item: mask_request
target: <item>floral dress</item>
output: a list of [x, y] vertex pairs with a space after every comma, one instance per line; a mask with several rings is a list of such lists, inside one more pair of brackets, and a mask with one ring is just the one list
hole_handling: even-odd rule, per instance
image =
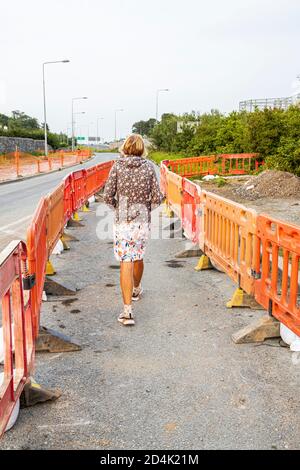
[[153, 164], [141, 157], [125, 156], [116, 161], [111, 170], [104, 191], [104, 201], [115, 210], [115, 220], [113, 229], [114, 237], [114, 255], [118, 261], [133, 262], [143, 259], [145, 253], [146, 243], [150, 232], [151, 210], [162, 202], [163, 196], [160, 191]]

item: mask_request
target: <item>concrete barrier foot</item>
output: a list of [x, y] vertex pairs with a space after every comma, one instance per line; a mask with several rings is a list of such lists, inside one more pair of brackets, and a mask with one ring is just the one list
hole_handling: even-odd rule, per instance
[[78, 351], [82, 349], [80, 345], [72, 342], [70, 338], [63, 334], [47, 328], [41, 326], [38, 337], [36, 340], [36, 352], [48, 352], [52, 353], [69, 352]]
[[209, 257], [203, 254], [200, 258], [197, 265], [194, 269], [197, 271], [200, 271], [209, 269], [213, 269], [213, 267], [210, 261]]
[[280, 322], [270, 315], [266, 315], [261, 318], [241, 329], [232, 335], [232, 339], [234, 343], [238, 344], [247, 343], [262, 342], [267, 339], [280, 337]]
[[226, 305], [227, 308], [239, 307], [244, 308], [242, 307], [258, 310], [263, 310], [263, 307], [258, 304], [255, 299], [240, 288], [237, 288], [234, 293], [230, 301], [227, 302]]
[[50, 278], [46, 277], [44, 285], [44, 290], [46, 294], [46, 295], [59, 296], [71, 296], [76, 294], [77, 290], [74, 289], [65, 285], [59, 283]]
[[20, 401], [21, 407], [28, 407], [33, 406], [39, 403], [43, 403], [49, 401], [55, 401], [61, 396], [61, 392], [57, 390], [49, 390], [45, 388], [38, 384], [31, 378], [26, 384], [22, 392]]

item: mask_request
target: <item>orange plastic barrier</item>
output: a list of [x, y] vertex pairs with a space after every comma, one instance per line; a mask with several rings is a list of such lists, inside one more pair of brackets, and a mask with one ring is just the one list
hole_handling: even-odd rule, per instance
[[195, 176], [200, 175], [215, 174], [218, 172], [218, 168], [216, 165], [216, 156], [203, 156], [201, 157], [186, 158], [181, 160], [170, 160], [168, 163], [168, 168], [173, 172], [182, 176], [187, 177]]
[[48, 258], [47, 224], [48, 212], [48, 207], [49, 199], [45, 198], [42, 198], [35, 212], [31, 223], [27, 231], [27, 242], [28, 264], [29, 275], [35, 275], [36, 281], [31, 291], [32, 305], [33, 329], [35, 339], [38, 335], [40, 322], [40, 310], [42, 301], [42, 297], [45, 279], [46, 265]]
[[17, 177], [26, 177], [42, 173], [46, 173], [52, 170], [56, 170], [76, 164], [86, 160], [91, 157], [92, 153], [90, 150], [83, 150], [72, 152], [66, 152], [62, 150], [55, 152], [49, 152], [48, 157], [42, 156], [36, 156], [17, 150], [16, 151], [3, 155], [1, 159], [1, 181], [11, 180]]
[[183, 178], [182, 183], [183, 196], [182, 209], [182, 227], [187, 238], [195, 243], [199, 241], [199, 237], [201, 228], [203, 232], [202, 224], [202, 220], [201, 198], [201, 190], [199, 186], [193, 183], [185, 178]]
[[253, 170], [257, 170], [259, 165], [258, 154], [224, 154], [208, 156], [204, 156], [180, 159], [181, 160], [168, 160], [165, 164], [171, 171], [185, 177], [212, 175], [231, 175], [246, 174]]
[[168, 171], [166, 175], [167, 187], [168, 188], [167, 195], [167, 202], [170, 207], [177, 216], [181, 218], [183, 196], [182, 185], [182, 177], [172, 172]]
[[47, 218], [47, 249], [49, 257], [52, 252], [62, 233], [64, 228], [64, 223], [65, 219], [64, 214], [64, 193], [65, 185], [63, 181], [52, 193], [47, 196], [47, 207], [48, 211]]
[[73, 213], [73, 196], [72, 198], [73, 190], [73, 178], [72, 174], [70, 174], [64, 178], [64, 224], [68, 223], [67, 222], [71, 217]]
[[257, 216], [256, 212], [241, 205], [211, 193], [204, 191], [200, 194], [203, 199], [204, 211], [204, 248], [205, 254], [225, 271], [231, 278], [236, 283], [249, 294], [254, 294], [254, 279], [252, 273], [255, 267], [257, 243], [256, 230], [256, 224]]
[[[4, 381], [0, 388], [0, 436], [4, 432], [10, 416], [16, 403], [33, 368], [35, 348], [34, 341], [38, 336], [40, 324], [40, 314], [45, 277], [46, 265], [54, 247], [62, 233], [65, 224], [76, 210], [82, 206], [90, 196], [104, 185], [110, 170], [114, 162], [110, 161], [97, 165], [91, 169], [76, 171], [67, 176], [59, 186], [49, 195], [41, 199], [32, 220], [27, 232], [27, 246], [22, 242], [12, 242], [0, 255], [0, 296], [2, 300], [2, 320], [4, 340]], [[14, 362], [12, 352], [13, 334], [14, 336], [15, 351]], [[14, 323], [14, 332], [11, 330]], [[26, 290], [30, 292], [25, 295]]]
[[115, 161], [113, 160], [110, 161], [101, 163], [96, 166], [97, 170], [97, 181], [98, 189], [96, 190], [99, 190], [104, 186], [107, 179], [110, 171]]
[[86, 170], [85, 171], [84, 169], [73, 172], [72, 176], [73, 182], [73, 190], [72, 194], [73, 198], [73, 212], [77, 211], [78, 209], [84, 205], [87, 199], [86, 196], [86, 187], [85, 189], [86, 181]]
[[255, 276], [257, 279], [255, 282], [255, 296], [256, 300], [274, 315], [279, 321], [283, 323], [295, 333], [300, 336], [300, 287], [299, 289], [300, 277], [299, 273], [300, 267], [300, 227], [272, 218], [266, 215], [260, 215], [257, 219], [257, 233], [260, 243], [256, 261]]
[[[2, 301], [2, 318], [4, 349], [4, 380], [0, 385], [0, 437], [5, 430], [14, 407], [22, 392], [33, 366], [35, 353], [33, 335], [31, 311], [31, 297], [30, 290], [25, 301], [25, 288], [27, 288], [24, 281], [27, 279], [26, 266], [26, 245], [22, 242], [11, 242], [5, 250], [0, 255], [0, 297]], [[14, 343], [14, 355], [13, 352], [13, 341]]]

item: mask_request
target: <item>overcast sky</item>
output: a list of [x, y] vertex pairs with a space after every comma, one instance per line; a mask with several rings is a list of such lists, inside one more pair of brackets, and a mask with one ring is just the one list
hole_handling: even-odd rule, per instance
[[70, 58], [71, 63], [50, 65], [46, 68], [48, 123], [53, 131], [65, 130], [71, 126], [71, 99], [76, 96], [87, 95], [89, 100], [76, 103], [77, 111], [86, 111], [85, 115], [77, 115], [78, 132], [86, 135], [88, 123], [94, 136], [97, 116], [104, 116], [102, 136], [111, 140], [114, 135], [114, 109], [124, 107], [124, 112], [119, 114], [119, 136], [129, 134], [133, 122], [155, 116], [155, 96], [157, 88], [169, 88], [170, 92], [161, 94], [160, 112], [184, 113], [193, 110], [204, 112], [214, 108], [227, 112], [237, 108], [240, 99], [288, 96], [295, 92], [295, 80], [300, 71], [299, 55], [300, 35], [300, 0], [62, 0], [12, 0], [1, 4], [1, 25], [0, 112], [5, 113], [18, 109], [43, 120], [42, 96], [42, 61]]

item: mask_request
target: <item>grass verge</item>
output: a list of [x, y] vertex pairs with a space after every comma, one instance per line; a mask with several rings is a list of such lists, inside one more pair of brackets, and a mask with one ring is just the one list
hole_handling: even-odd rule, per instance
[[166, 160], [175, 160], [185, 158], [185, 155], [178, 153], [171, 153], [159, 151], [153, 151], [149, 153], [149, 159], [150, 159], [155, 162], [155, 163], [160, 164], [161, 161]]

